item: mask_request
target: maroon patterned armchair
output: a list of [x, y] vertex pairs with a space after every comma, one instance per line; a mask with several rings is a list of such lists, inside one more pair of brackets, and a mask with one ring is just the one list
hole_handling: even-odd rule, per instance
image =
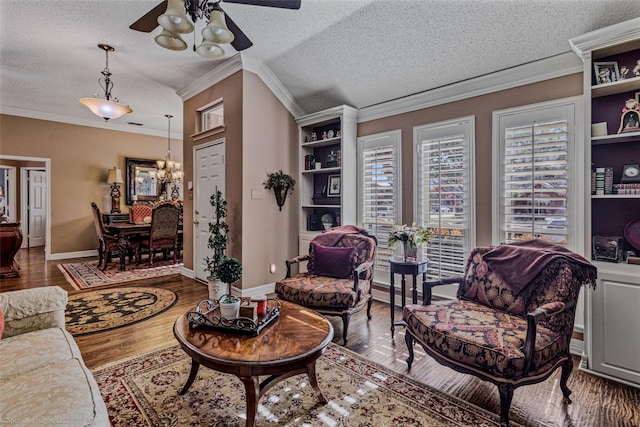
[[[405, 338], [409, 354], [407, 361], [410, 370], [414, 357], [413, 346], [416, 341], [438, 362], [457, 371], [473, 375], [497, 385], [499, 390], [501, 425], [509, 426], [509, 411], [514, 391], [519, 386], [541, 382], [548, 378], [558, 367], [562, 368], [560, 386], [566, 402], [570, 403], [567, 381], [573, 366], [569, 345], [573, 330], [576, 305], [581, 285], [595, 286], [596, 270], [588, 261], [564, 248], [538, 239], [493, 247], [475, 248], [470, 254], [463, 276], [429, 282], [425, 305], [406, 305], [403, 310], [403, 319], [407, 326]], [[457, 299], [431, 302], [431, 288], [438, 285], [458, 283]]]
[[[342, 226], [330, 229], [315, 237], [310, 244], [309, 255], [300, 256], [286, 261], [287, 271], [286, 278], [276, 283], [275, 291], [279, 298], [310, 308], [324, 315], [340, 316], [343, 321], [343, 339], [345, 346], [348, 339], [347, 335], [350, 317], [367, 306], [367, 317], [371, 319], [370, 311], [372, 302], [371, 287], [377, 243], [375, 237], [368, 235], [365, 230], [354, 226]], [[308, 272], [291, 275], [291, 265], [306, 261]]]

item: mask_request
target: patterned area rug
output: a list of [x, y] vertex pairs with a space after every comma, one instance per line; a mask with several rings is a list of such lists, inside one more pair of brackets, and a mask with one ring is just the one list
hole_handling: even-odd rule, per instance
[[173, 264], [172, 261], [160, 261], [154, 263], [155, 266], [151, 268], [146, 268], [142, 265], [138, 267], [130, 264], [126, 264], [126, 270], [121, 272], [116, 264], [110, 265], [104, 272], [96, 267], [96, 262], [84, 263], [68, 263], [58, 264], [58, 267], [62, 272], [67, 280], [75, 289], [80, 290], [91, 288], [93, 289], [112, 285], [125, 283], [145, 279], [180, 274], [180, 269], [183, 263]]
[[67, 331], [76, 336], [90, 334], [118, 328], [148, 319], [163, 312], [173, 306], [177, 301], [178, 297], [173, 291], [163, 289], [144, 287], [131, 287], [89, 291], [71, 295], [70, 294], [65, 314], [66, 327]]
[[[257, 421], [257, 426], [380, 426], [499, 426], [499, 416], [439, 391], [374, 363], [338, 345], [330, 344], [326, 352], [317, 362], [318, 384], [329, 403], [319, 405], [305, 375], [297, 375], [279, 383], [260, 399]], [[94, 370], [93, 372], [106, 403], [112, 426], [192, 426], [245, 427], [246, 411], [244, 386], [237, 377], [201, 367], [195, 381], [184, 396], [178, 394], [188, 378], [192, 361], [178, 345], [152, 352]]]

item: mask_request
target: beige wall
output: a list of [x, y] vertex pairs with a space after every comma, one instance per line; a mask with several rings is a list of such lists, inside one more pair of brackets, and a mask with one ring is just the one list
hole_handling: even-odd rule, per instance
[[[184, 120], [184, 168], [186, 181], [193, 179], [193, 150], [195, 146], [208, 143], [225, 137], [226, 145], [226, 184], [225, 195], [228, 210], [227, 221], [230, 228], [230, 240], [227, 249], [227, 255], [236, 258], [242, 262], [242, 216], [243, 212], [242, 199], [242, 147], [243, 143], [242, 126], [242, 73], [240, 71], [184, 102], [183, 108]], [[225, 127], [224, 131], [195, 142], [191, 136], [195, 134], [198, 128], [196, 124], [199, 119], [198, 109], [220, 98], [223, 98]], [[185, 196], [184, 213], [184, 224], [191, 224], [184, 231], [184, 268], [193, 269], [193, 204], [192, 195], [187, 191]], [[242, 282], [238, 282], [233, 286], [240, 286]]]
[[[97, 243], [90, 204], [94, 200], [101, 210], [107, 212], [111, 210], [110, 187], [105, 182], [109, 168], [116, 166], [125, 172], [125, 157], [149, 159], [163, 158], [167, 148], [166, 138], [138, 134], [7, 115], [0, 115], [0, 154], [18, 156], [47, 158], [51, 160], [51, 199], [49, 205], [51, 212], [51, 234], [50, 251], [52, 255], [91, 250], [96, 250]], [[182, 150], [181, 141], [172, 139], [172, 149], [180, 161]], [[121, 202], [122, 212], [128, 212], [124, 195], [125, 187], [123, 183]]]
[[399, 129], [402, 135], [402, 223], [412, 223], [413, 216], [413, 127], [426, 124], [473, 115], [475, 116], [476, 196], [476, 241], [478, 245], [490, 245], [492, 236], [492, 115], [493, 111], [578, 95], [582, 95], [582, 74], [580, 73], [468, 99], [372, 121], [358, 124], [358, 137]]
[[[267, 177], [267, 173], [282, 170], [295, 178], [298, 174], [297, 125], [292, 116], [259, 77], [252, 73], [245, 71], [243, 89], [243, 208], [243, 266], [243, 289], [274, 282], [284, 277], [286, 270], [284, 261], [298, 254], [298, 203], [299, 188], [294, 190], [294, 194], [288, 197], [280, 212], [272, 190], [265, 190], [262, 184]], [[252, 199], [252, 189], [263, 193], [263, 199]], [[269, 268], [274, 263], [277, 270], [271, 274]]]

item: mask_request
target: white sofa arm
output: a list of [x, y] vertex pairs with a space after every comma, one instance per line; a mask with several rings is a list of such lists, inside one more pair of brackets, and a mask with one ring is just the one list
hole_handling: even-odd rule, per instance
[[3, 338], [9, 337], [37, 330], [55, 327], [65, 328], [65, 311], [68, 299], [68, 292], [57, 286], [51, 286], [0, 293], [0, 307], [4, 315], [5, 327]]

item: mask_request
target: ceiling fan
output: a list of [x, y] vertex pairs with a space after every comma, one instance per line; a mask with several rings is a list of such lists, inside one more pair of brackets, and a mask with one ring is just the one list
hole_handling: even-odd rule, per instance
[[[204, 40], [198, 48], [194, 45], [194, 50], [201, 55], [210, 58], [219, 58], [224, 56], [224, 50], [217, 44], [230, 43], [236, 51], [245, 50], [253, 45], [250, 39], [246, 36], [229, 16], [220, 7], [221, 0], [164, 0], [131, 25], [130, 29], [149, 33], [159, 26], [163, 27], [163, 32], [156, 37], [156, 42], [166, 48], [173, 50], [184, 50], [187, 46], [178, 34], [191, 33], [194, 29], [194, 25], [199, 18], [208, 22], [207, 26], [202, 33]], [[258, 6], [292, 9], [300, 9], [301, 0], [224, 0], [225, 2]], [[187, 18], [186, 14], [191, 18], [191, 23]]]

